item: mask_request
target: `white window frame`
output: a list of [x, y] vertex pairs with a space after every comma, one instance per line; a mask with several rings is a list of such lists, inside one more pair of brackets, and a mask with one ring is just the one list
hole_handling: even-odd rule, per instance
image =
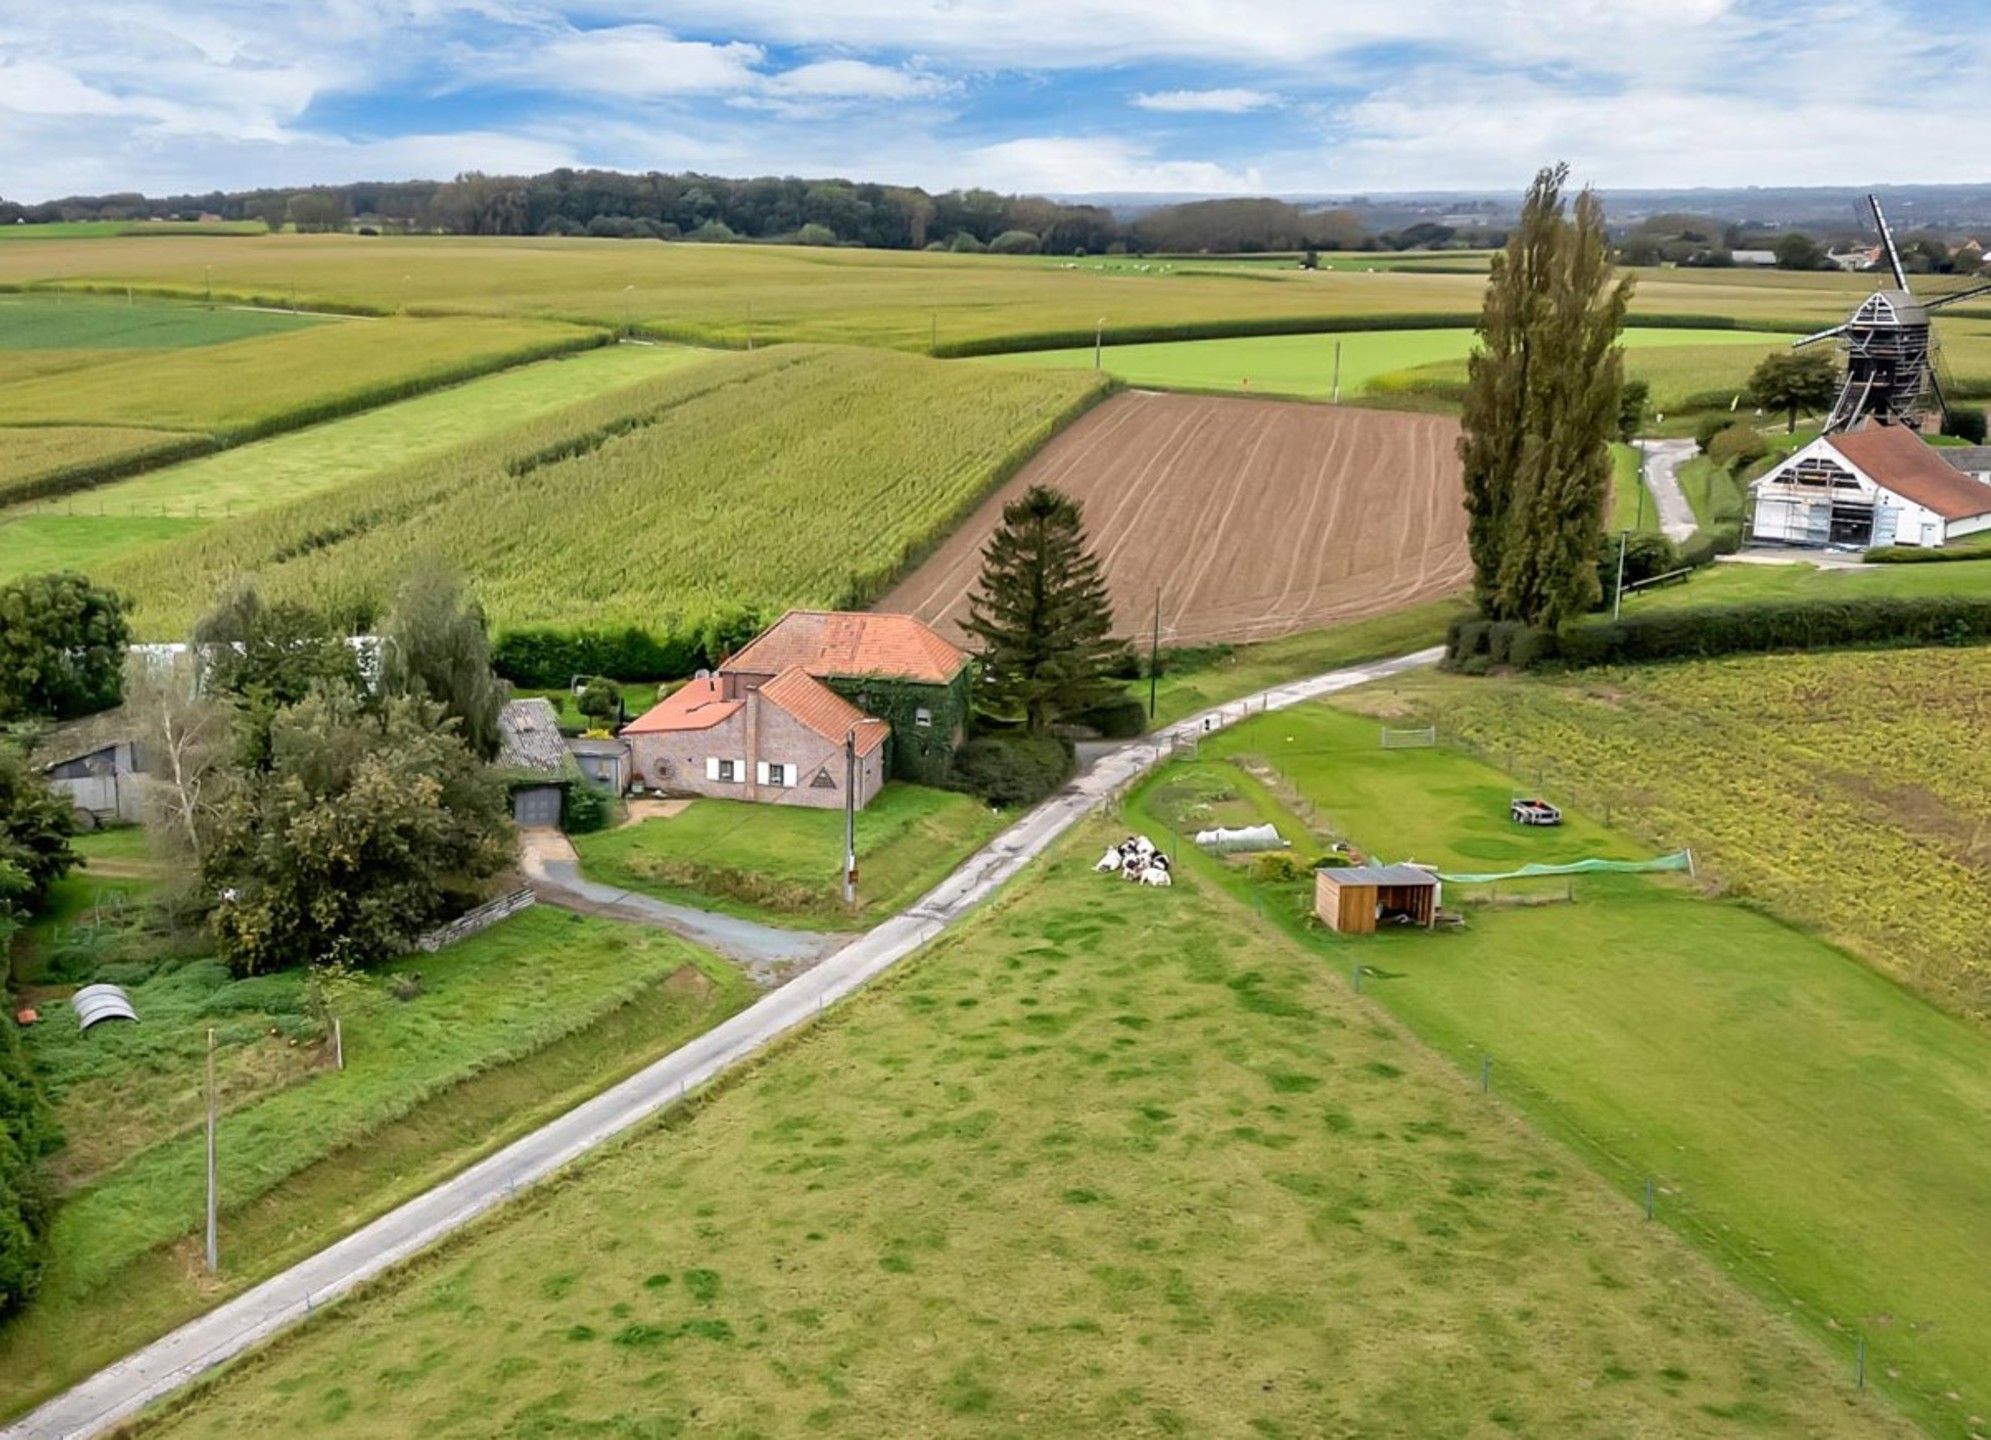
[[762, 761], [757, 764], [758, 783], [778, 788], [792, 788], [797, 782], [797, 766], [783, 762], [772, 762]]
[[707, 757], [707, 779], [719, 783], [740, 783], [740, 761], [732, 758], [720, 757]]

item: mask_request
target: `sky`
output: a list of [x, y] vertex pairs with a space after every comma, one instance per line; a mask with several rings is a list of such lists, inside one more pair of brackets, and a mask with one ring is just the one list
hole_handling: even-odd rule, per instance
[[588, 166], [743, 175], [772, 173], [1026, 192], [1369, 193], [1424, 189], [1519, 190], [1539, 165], [1566, 158], [1579, 181], [1611, 188], [1987, 181], [1983, 84], [1991, 52], [1983, 0], [1079, 0], [287, 0], [0, 0], [0, 196], [23, 201], [134, 189], [154, 194]]

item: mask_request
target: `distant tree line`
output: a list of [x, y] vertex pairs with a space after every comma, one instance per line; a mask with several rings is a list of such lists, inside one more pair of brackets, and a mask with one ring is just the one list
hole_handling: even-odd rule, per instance
[[1349, 210], [1310, 210], [1276, 199], [1210, 200], [1163, 207], [1126, 221], [1106, 208], [971, 188], [935, 194], [913, 187], [789, 177], [738, 179], [699, 175], [562, 169], [530, 177], [466, 173], [448, 181], [412, 181], [149, 197], [126, 193], [25, 204], [0, 199], [0, 224], [87, 220], [247, 220], [304, 231], [429, 232], [475, 235], [561, 235], [632, 239], [750, 241], [1005, 253], [1246, 253], [1463, 247], [1501, 244], [1505, 235], [1421, 222], [1394, 234], [1375, 235]]
[[[1759, 251], [1774, 254], [1776, 268], [1801, 271], [1837, 269], [1831, 254], [1868, 250], [1876, 240], [1852, 228], [1818, 238], [1803, 230], [1771, 229], [1745, 223], [1725, 224], [1711, 217], [1686, 214], [1659, 214], [1644, 219], [1621, 235], [1615, 248], [1619, 263], [1648, 266], [1666, 264], [1719, 267], [1733, 265], [1735, 251]], [[1974, 273], [1985, 261], [1985, 248], [1966, 237], [1951, 238], [1930, 230], [1897, 233], [1896, 244], [1905, 269], [1912, 273]]]

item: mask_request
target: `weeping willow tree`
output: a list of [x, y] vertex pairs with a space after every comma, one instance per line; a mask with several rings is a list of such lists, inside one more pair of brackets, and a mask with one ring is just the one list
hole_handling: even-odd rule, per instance
[[1560, 164], [1537, 174], [1504, 252], [1494, 258], [1478, 331], [1480, 346], [1470, 358], [1460, 444], [1476, 598], [1486, 616], [1554, 627], [1594, 606], [1601, 596], [1597, 565], [1612, 474], [1609, 444], [1617, 430], [1623, 381], [1622, 352], [1617, 346], [1634, 282], [1614, 277], [1599, 198], [1586, 188], [1569, 211], [1564, 202], [1568, 166]]

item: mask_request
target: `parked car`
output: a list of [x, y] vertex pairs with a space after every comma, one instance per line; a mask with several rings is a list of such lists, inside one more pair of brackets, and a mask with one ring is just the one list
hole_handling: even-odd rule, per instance
[[1562, 824], [1562, 814], [1559, 808], [1543, 799], [1531, 798], [1514, 798], [1510, 803], [1510, 816], [1517, 824], [1538, 826], [1554, 826]]

